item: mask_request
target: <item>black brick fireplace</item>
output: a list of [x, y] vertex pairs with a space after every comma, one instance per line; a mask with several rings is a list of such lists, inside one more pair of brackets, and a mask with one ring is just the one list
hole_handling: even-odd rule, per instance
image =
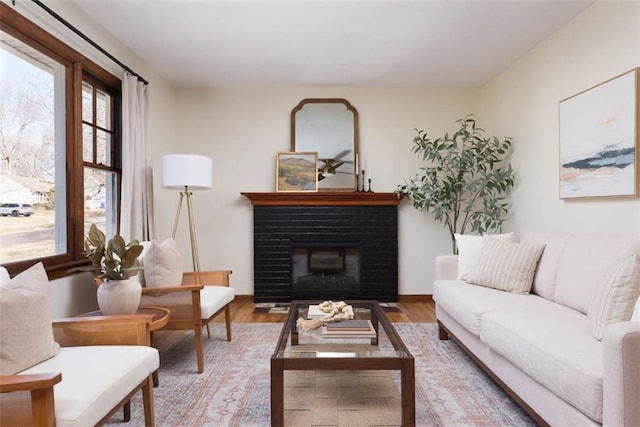
[[296, 193], [242, 193], [252, 201], [254, 208], [254, 302], [288, 302], [294, 299], [372, 299], [389, 302], [398, 300], [398, 286], [397, 199], [394, 193], [366, 193], [323, 192], [314, 194]]

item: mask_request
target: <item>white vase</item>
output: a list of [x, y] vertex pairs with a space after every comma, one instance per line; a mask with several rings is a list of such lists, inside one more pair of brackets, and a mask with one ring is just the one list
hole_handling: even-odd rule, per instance
[[106, 281], [99, 286], [97, 292], [97, 299], [99, 307], [102, 313], [106, 315], [125, 314], [132, 314], [136, 312], [139, 306], [141, 297], [141, 284], [136, 280], [130, 278], [125, 280], [120, 280]]

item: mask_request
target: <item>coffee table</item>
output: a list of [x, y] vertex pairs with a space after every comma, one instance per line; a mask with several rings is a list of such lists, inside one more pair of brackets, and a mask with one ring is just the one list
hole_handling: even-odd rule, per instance
[[[275, 350], [271, 358], [271, 425], [277, 427], [284, 426], [284, 371], [289, 370], [396, 370], [400, 371], [401, 385], [401, 421], [403, 426], [408, 427], [415, 426], [415, 374], [414, 359], [402, 341], [397, 332], [380, 307], [377, 301], [345, 301], [354, 308], [355, 319], [370, 319], [376, 331], [376, 338], [347, 338], [324, 340], [319, 337], [319, 331], [298, 331], [296, 324], [298, 317], [306, 318], [309, 305], [318, 304], [322, 301], [292, 301], [288, 315], [283, 327]], [[307, 344], [313, 344], [313, 350], [308, 350]]]

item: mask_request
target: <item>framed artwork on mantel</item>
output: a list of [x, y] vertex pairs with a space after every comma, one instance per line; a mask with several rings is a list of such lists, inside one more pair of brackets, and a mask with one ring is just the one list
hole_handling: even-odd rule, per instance
[[277, 165], [276, 188], [277, 192], [318, 192], [318, 152], [277, 152]]
[[639, 192], [638, 186], [639, 106], [639, 92], [640, 69], [635, 69], [561, 101], [559, 105], [560, 173], [560, 199], [572, 199], [602, 197], [637, 197]]

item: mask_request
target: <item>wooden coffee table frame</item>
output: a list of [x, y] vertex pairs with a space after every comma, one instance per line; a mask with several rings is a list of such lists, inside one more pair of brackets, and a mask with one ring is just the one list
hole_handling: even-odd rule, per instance
[[[300, 309], [306, 306], [319, 303], [319, 301], [292, 301], [287, 318], [282, 329], [277, 346], [271, 358], [271, 425], [275, 427], [284, 427], [284, 370], [399, 370], [401, 379], [401, 415], [402, 425], [406, 427], [415, 427], [415, 372], [414, 359], [402, 341], [396, 330], [384, 314], [377, 301], [346, 301], [355, 308], [365, 308], [370, 309], [371, 319], [378, 336], [379, 327], [382, 327], [395, 351], [399, 353], [397, 357], [384, 357], [380, 356], [364, 357], [287, 357], [284, 353], [290, 339], [292, 346], [298, 344], [299, 338], [296, 322]], [[371, 339], [371, 345], [377, 345], [377, 339]]]

